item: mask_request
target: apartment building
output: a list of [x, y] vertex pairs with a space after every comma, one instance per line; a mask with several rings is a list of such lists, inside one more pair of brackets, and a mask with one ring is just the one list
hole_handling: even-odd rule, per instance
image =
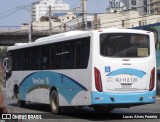
[[69, 4], [65, 3], [61, 0], [40, 0], [40, 1], [33, 3], [32, 4], [32, 21], [40, 21], [40, 19], [41, 17], [46, 15], [47, 14], [49, 10], [49, 6], [51, 6], [51, 9], [54, 10], [69, 10]]
[[147, 15], [141, 16], [138, 11], [123, 11], [125, 12], [116, 13], [112, 13], [100, 14], [99, 13], [98, 18], [100, 21], [100, 27], [103, 28], [130, 28], [137, 27], [150, 24], [159, 23], [160, 21], [160, 15], [156, 14], [158, 15], [153, 15], [149, 16]]
[[107, 8], [107, 12], [110, 12], [112, 13], [115, 12], [113, 13], [121, 11], [126, 10], [126, 8], [124, 4], [123, 0], [109, 0], [109, 7]]
[[160, 0], [150, 0], [150, 14], [159, 14], [160, 12]]
[[117, 11], [115, 12], [126, 10], [136, 10], [138, 11], [140, 15], [144, 15], [149, 13], [149, 8], [150, 0], [109, 0], [109, 8], [106, 10], [110, 12], [114, 12]]

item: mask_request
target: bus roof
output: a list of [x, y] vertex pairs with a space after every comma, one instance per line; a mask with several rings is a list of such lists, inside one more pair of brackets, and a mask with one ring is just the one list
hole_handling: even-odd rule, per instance
[[134, 33], [145, 33], [147, 32], [143, 30], [129, 29], [122, 29], [112, 28], [108, 28], [106, 29], [101, 29], [90, 31], [71, 31], [58, 34], [52, 35], [53, 36], [43, 37], [38, 39], [34, 42], [30, 43], [27, 43], [15, 44], [15, 46], [8, 47], [8, 51], [13, 50], [14, 50], [30, 47], [38, 46], [52, 43], [57, 42], [59, 42], [71, 39], [81, 38], [89, 36], [91, 36], [91, 33], [94, 32], [104, 33], [107, 32], [119, 32]]
[[67, 37], [78, 35], [82, 34], [86, 34], [87, 31], [71, 31], [69, 32], [61, 33], [50, 36], [37, 39], [35, 42], [47, 41], [48, 40], [53, 39], [57, 39]]
[[8, 47], [8, 51], [11, 50], [21, 49], [23, 48], [32, 47], [40, 45], [49, 44], [54, 42], [58, 42], [63, 41], [70, 39], [74, 39], [78, 37], [81, 38], [88, 36], [89, 36], [90, 32], [91, 31], [72, 31], [68, 32], [57, 34], [51, 36], [39, 38], [40, 39], [35, 40], [35, 42], [29, 43], [21, 43], [19, 44], [17, 43], [13, 46]]

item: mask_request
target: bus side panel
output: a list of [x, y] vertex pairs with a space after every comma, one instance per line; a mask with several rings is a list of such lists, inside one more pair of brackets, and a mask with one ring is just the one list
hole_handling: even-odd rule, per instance
[[16, 84], [18, 86], [20, 84], [21, 80], [21, 71], [12, 71], [11, 77], [6, 81], [6, 96], [9, 98], [14, 98], [14, 88]]
[[[71, 91], [75, 93], [75, 95], [72, 99], [70, 104], [73, 105], [81, 106], [86, 105], [90, 105], [91, 103], [91, 95], [90, 88], [91, 90], [90, 86], [91, 88], [90, 81], [90, 74], [89, 69], [82, 69], [84, 70], [80, 69], [82, 70], [76, 70], [72, 73], [74, 74], [73, 77], [73, 78], [75, 81], [73, 85], [73, 91]], [[70, 97], [71, 96], [67, 97], [70, 98]]]
[[[92, 41], [91, 39], [90, 46], [90, 52], [88, 62], [87, 61], [88, 65], [87, 67], [82, 67], [82, 69], [64, 69], [49, 71], [45, 70], [33, 71], [13, 71], [12, 77], [10, 81], [10, 93], [12, 97], [13, 95], [13, 89], [14, 84], [11, 82], [15, 81], [18, 83], [16, 83], [19, 87], [19, 99], [22, 100], [26, 101], [35, 102], [45, 103], [49, 104], [50, 91], [52, 87], [55, 87], [58, 93], [59, 98], [60, 106], [72, 106], [91, 105], [91, 79], [92, 53]], [[89, 49], [89, 46], [85, 48]], [[84, 59], [83, 57], [82, 60]]]
[[[19, 92], [20, 100], [22, 100], [34, 102], [46, 103], [49, 104], [49, 95], [51, 87], [55, 87], [59, 95], [60, 106], [81, 105], [87, 105], [91, 103], [91, 95], [86, 85], [87, 83], [87, 74], [86, 70], [77, 70], [76, 73], [73, 73], [73, 71], [69, 71], [61, 73], [59, 73], [52, 71], [45, 71], [33, 72], [29, 74], [28, 73], [24, 73], [23, 76], [27, 76], [21, 79], [21, 81], [23, 82], [19, 83]], [[80, 75], [81, 73], [81, 78], [77, 77], [79, 73]], [[75, 80], [74, 80], [73, 76], [75, 76]], [[82, 79], [82, 75], [84, 76]]]
[[[13, 84], [14, 79], [12, 79], [16, 76], [14, 71], [12, 71], [12, 75], [11, 76], [6, 82], [6, 97], [9, 98], [13, 98], [14, 94], [14, 90], [13, 92], [14, 86], [14, 82]], [[17, 82], [18, 84], [18, 79]]]
[[60, 106], [70, 106], [87, 105], [89, 104], [91, 100], [91, 96], [88, 91], [87, 80], [87, 73], [86, 69], [76, 69], [73, 71], [74, 70], [67, 71], [69, 70], [64, 70], [60, 71], [61, 73], [61, 77], [62, 77], [60, 81], [61, 85], [61, 88], [59, 89], [57, 89], [59, 96]]

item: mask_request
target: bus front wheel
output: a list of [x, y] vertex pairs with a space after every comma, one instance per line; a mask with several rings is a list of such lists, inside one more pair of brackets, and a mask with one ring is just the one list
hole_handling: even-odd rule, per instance
[[25, 101], [21, 100], [19, 100], [19, 94], [17, 94], [17, 105], [20, 107], [24, 107], [25, 105]]
[[59, 102], [58, 95], [56, 90], [53, 90], [51, 93], [50, 97], [50, 101], [51, 109], [52, 113], [53, 113], [57, 114], [61, 112], [61, 107], [59, 106]]
[[22, 107], [26, 106], [25, 105], [25, 101], [19, 99], [19, 88], [17, 84], [14, 86], [13, 92], [14, 90], [14, 97], [16, 98], [17, 102], [17, 106]]

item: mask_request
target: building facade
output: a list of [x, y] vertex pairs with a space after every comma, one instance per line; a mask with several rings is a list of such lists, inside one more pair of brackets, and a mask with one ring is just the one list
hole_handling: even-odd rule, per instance
[[150, 14], [159, 14], [160, 12], [160, 0], [150, 0]]
[[138, 11], [123, 11], [125, 12], [116, 13], [112, 13], [100, 14], [99, 13], [98, 18], [100, 21], [100, 27], [103, 28], [130, 28], [142, 26], [151, 24], [158, 23], [160, 22], [160, 15], [156, 14], [158, 15], [152, 15], [148, 16], [148, 15], [141, 16]]
[[49, 10], [49, 6], [51, 6], [51, 9], [54, 10], [69, 10], [69, 4], [65, 3], [61, 0], [43, 0], [36, 2], [32, 4], [32, 21], [40, 21], [40, 19], [41, 17], [46, 15], [47, 14]]
[[146, 14], [144, 13], [148, 11], [144, 11], [143, 7], [140, 7], [144, 5], [144, 1], [142, 0], [123, 0], [123, 1], [125, 5], [127, 10], [134, 10], [134, 9], [139, 11], [139, 12], [141, 15]]
[[125, 4], [124, 4], [123, 0], [109, 0], [109, 7], [107, 8], [107, 12], [110, 12], [112, 13], [115, 12], [113, 13], [121, 11], [126, 10]]
[[136, 10], [138, 11], [140, 15], [144, 15], [149, 14], [149, 8], [150, 0], [109, 0], [109, 10], [113, 11], [111, 12], [115, 11], [130, 10]]

